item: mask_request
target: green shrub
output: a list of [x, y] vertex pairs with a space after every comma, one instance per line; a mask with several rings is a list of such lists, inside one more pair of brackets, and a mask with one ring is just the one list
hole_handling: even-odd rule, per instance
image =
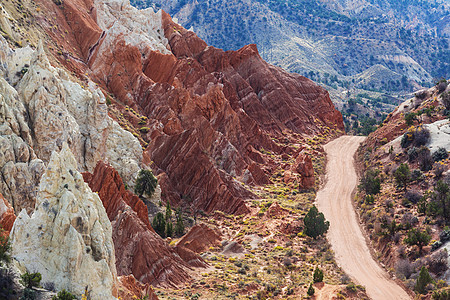
[[150, 170], [145, 169], [141, 169], [138, 174], [136, 181], [135, 189], [135, 193], [141, 197], [144, 193], [145, 194], [150, 198], [153, 194], [157, 186], [157, 180], [156, 178]]
[[313, 296], [315, 292], [314, 288], [312, 284], [313, 283], [311, 283], [307, 291], [307, 293], [309, 296]]
[[438, 161], [446, 159], [448, 157], [448, 153], [446, 149], [441, 147], [439, 147], [438, 150], [433, 153], [432, 157], [434, 161]]
[[63, 290], [58, 292], [57, 296], [53, 296], [52, 299], [53, 300], [71, 300], [76, 299], [76, 296], [75, 296], [68, 291], [67, 292], [64, 288]]
[[324, 281], [323, 280], [323, 276], [324, 278], [323, 271], [321, 270], [317, 267], [316, 268], [313, 275], [313, 282], [315, 283]]
[[408, 164], [404, 163], [402, 163], [396, 170], [394, 173], [394, 177], [396, 181], [396, 182], [399, 186], [404, 188], [405, 192], [406, 190], [407, 184], [410, 182], [411, 178], [411, 173]]
[[419, 247], [419, 252], [421, 252], [422, 248], [430, 242], [431, 238], [429, 234], [425, 231], [421, 231], [418, 229], [414, 228], [409, 231], [408, 232], [407, 236], [404, 240], [405, 243], [411, 246], [416, 245]]
[[323, 213], [319, 213], [317, 208], [313, 205], [310, 209], [306, 215], [304, 219], [304, 227], [305, 225], [304, 232], [305, 234], [315, 239], [319, 236], [320, 236], [326, 233], [329, 228], [329, 222], [325, 220]]
[[41, 274], [39, 273], [29, 273], [27, 272], [23, 274], [22, 273], [20, 283], [27, 288], [30, 289], [34, 287], [39, 287], [40, 282], [42, 278]]
[[407, 125], [409, 126], [413, 125], [414, 121], [415, 119], [416, 121], [416, 114], [414, 113], [408, 113], [406, 114], [405, 114], [404, 118]]
[[165, 236], [166, 223], [164, 215], [162, 212], [158, 212], [153, 219], [152, 224], [152, 226], [156, 233], [157, 233], [162, 237], [164, 238]]
[[20, 300], [35, 300], [37, 298], [36, 291], [32, 289], [28, 288], [25, 288], [21, 297], [20, 296]]
[[381, 180], [378, 176], [380, 171], [372, 169], [368, 169], [364, 174], [361, 179], [359, 187], [366, 192], [366, 194], [370, 195], [377, 194], [380, 192], [381, 186]]
[[421, 294], [425, 294], [427, 293], [427, 289], [426, 288], [428, 284], [433, 282], [433, 280], [430, 275], [428, 271], [425, 266], [422, 266], [421, 270], [417, 279], [415, 287], [415, 291]]
[[444, 290], [442, 290], [433, 292], [432, 297], [433, 300], [449, 300], [450, 298], [450, 293], [448, 289]]

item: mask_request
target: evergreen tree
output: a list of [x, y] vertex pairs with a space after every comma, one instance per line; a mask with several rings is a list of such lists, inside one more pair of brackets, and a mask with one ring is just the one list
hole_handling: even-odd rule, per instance
[[171, 221], [172, 213], [171, 207], [169, 201], [167, 201], [166, 207], [165, 220], [166, 222], [170, 222]]
[[307, 293], [309, 296], [313, 296], [315, 292], [314, 288], [312, 284], [313, 283], [311, 283], [307, 291]]
[[39, 273], [29, 273], [27, 272], [23, 274], [22, 273], [20, 283], [27, 288], [30, 289], [34, 287], [38, 287], [42, 278], [41, 274]]
[[166, 223], [166, 226], [165, 233], [167, 237], [172, 237], [173, 233], [173, 225], [171, 221], [170, 221]]
[[183, 221], [181, 210], [180, 208], [177, 213], [177, 221], [175, 225], [175, 231], [176, 235], [181, 236], [184, 234], [185, 227]]
[[407, 236], [404, 240], [405, 243], [411, 246], [416, 245], [419, 247], [419, 252], [421, 252], [423, 247], [429, 243], [431, 239], [430, 235], [426, 234], [428, 233], [424, 231], [423, 232], [418, 229], [414, 228], [408, 232]]
[[156, 178], [150, 170], [147, 170], [141, 169], [138, 174], [138, 176], [136, 180], [135, 189], [135, 193], [140, 197], [144, 194], [146, 194], [150, 198], [153, 194], [157, 186], [157, 180]]
[[381, 181], [379, 177], [378, 178], [379, 172], [378, 170], [368, 169], [364, 174], [361, 179], [359, 187], [367, 193], [365, 194], [371, 194], [371, 195], [379, 193], [381, 188]]
[[317, 208], [313, 205], [310, 209], [306, 215], [304, 219], [304, 227], [305, 225], [304, 232], [305, 234], [315, 239], [319, 236], [320, 236], [326, 233], [329, 228], [329, 222], [325, 220], [323, 213], [319, 213]]
[[316, 268], [313, 275], [313, 279], [314, 283], [322, 282], [323, 280], [323, 271], [321, 270], [317, 267]]
[[411, 179], [411, 173], [408, 164], [404, 163], [402, 163], [396, 170], [394, 173], [394, 177], [396, 181], [399, 186], [404, 188], [405, 192], [406, 191], [407, 185]]
[[158, 212], [153, 219], [152, 224], [152, 226], [156, 233], [158, 233], [161, 237], [165, 238], [166, 222], [164, 216], [164, 214], [160, 212]]
[[415, 287], [416, 292], [420, 293], [421, 294], [426, 294], [427, 292], [426, 287], [428, 284], [433, 282], [433, 280], [430, 275], [428, 271], [425, 266], [422, 266], [421, 270], [417, 279]]

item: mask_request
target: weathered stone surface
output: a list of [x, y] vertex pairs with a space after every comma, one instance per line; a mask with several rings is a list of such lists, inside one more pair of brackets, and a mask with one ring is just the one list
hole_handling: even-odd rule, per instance
[[311, 159], [308, 155], [304, 153], [300, 153], [297, 157], [294, 164], [292, 165], [291, 170], [301, 175], [300, 186], [300, 187], [304, 189], [308, 189], [314, 187], [315, 181], [313, 164]]
[[[105, 98], [102, 92], [90, 81], [86, 88], [70, 80], [64, 71], [51, 66], [41, 43], [36, 51], [28, 47], [12, 51], [4, 39], [0, 36], [0, 70], [8, 81], [0, 77], [0, 150], [0, 170], [2, 174], [0, 182], [0, 191], [10, 200], [17, 214], [24, 207], [30, 214], [34, 207], [37, 185], [52, 151], [59, 150], [64, 142], [68, 143], [77, 160], [79, 171], [92, 171], [99, 159], [106, 159], [117, 169], [127, 183], [133, 187], [142, 159], [142, 149], [138, 141], [131, 133], [124, 130], [109, 117]], [[22, 75], [17, 77], [17, 72]]]
[[[122, 103], [127, 105], [139, 114], [148, 117], [146, 138], [149, 144], [146, 156], [154, 171], [160, 178], [163, 200], [172, 204], [188, 206], [208, 212], [216, 210], [239, 214], [249, 212], [243, 200], [256, 197], [241, 186], [241, 182], [252, 184], [266, 184], [275, 166], [265, 166], [260, 151], [264, 149], [278, 155], [289, 152], [289, 148], [274, 142], [274, 138], [281, 138], [290, 134], [318, 134], [330, 129], [343, 129], [342, 117], [332, 104], [326, 91], [303, 76], [288, 73], [263, 61], [254, 45], [249, 45], [237, 51], [224, 51], [208, 46], [191, 31], [186, 30], [174, 22], [163, 12], [155, 13], [151, 10], [139, 11], [132, 8], [126, 0], [97, 0], [79, 4], [90, 14], [74, 13], [70, 16], [71, 22], [90, 25], [84, 29], [80, 27], [80, 32], [90, 32], [94, 22], [103, 32], [95, 43], [91, 42], [88, 34], [85, 42], [81, 33], [76, 34], [79, 45], [91, 44], [89, 58], [85, 63], [90, 75], [97, 83], [110, 92]], [[306, 176], [305, 186], [310, 186], [312, 179]], [[59, 36], [51, 36], [60, 43], [64, 43]], [[66, 59], [60, 61], [64, 64], [70, 66]], [[60, 19], [64, 28], [66, 20]]]
[[57, 290], [66, 289], [79, 296], [88, 288], [89, 294], [95, 299], [113, 299], [112, 294], [116, 279], [115, 259], [111, 225], [101, 201], [97, 194], [93, 193], [77, 170], [77, 163], [67, 144], [64, 144], [60, 153], [53, 152], [46, 171], [42, 177], [36, 201], [36, 209], [30, 217], [24, 210], [18, 215], [11, 232], [12, 257], [22, 265], [30, 272], [39, 272], [42, 276], [42, 282], [53, 282]]
[[7, 236], [11, 230], [16, 217], [14, 213], [14, 211], [12, 207], [6, 199], [0, 194], [0, 226], [5, 232]]
[[148, 295], [148, 300], [156, 300], [158, 299], [152, 288], [149, 284], [143, 284], [136, 280], [132, 274], [127, 276], [122, 276], [118, 277], [118, 297], [123, 300], [130, 300], [141, 299]]
[[215, 231], [211, 229], [205, 224], [198, 224], [191, 228], [189, 232], [180, 239], [176, 246], [178, 248], [186, 248], [196, 253], [200, 253], [206, 251], [211, 247], [219, 246], [220, 244], [221, 238]]
[[116, 170], [100, 161], [96, 167], [93, 174], [84, 174], [84, 178], [91, 188], [98, 193], [111, 221], [113, 230], [113, 238], [116, 256], [116, 264], [119, 276], [133, 274], [140, 282], [161, 286], [175, 286], [191, 279], [189, 272], [191, 266], [198, 267], [206, 267], [204, 262], [197, 254], [178, 256], [175, 250], [168, 245], [151, 227], [148, 220], [146, 206], [136, 195], [125, 189], [122, 180]]

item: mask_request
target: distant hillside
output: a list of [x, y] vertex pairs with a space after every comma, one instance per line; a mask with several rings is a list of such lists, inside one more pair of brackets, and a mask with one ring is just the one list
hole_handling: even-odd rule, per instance
[[[351, 99], [357, 101], [359, 95], [363, 105], [371, 117], [375, 117], [377, 111], [390, 111], [397, 105], [404, 94], [425, 86], [430, 86], [434, 78], [450, 77], [449, 53], [450, 17], [450, 6], [448, 1], [398, 0], [288, 0], [284, 1], [272, 0], [195, 0], [131, 0], [132, 4], [141, 8], [151, 6], [162, 8], [173, 16], [186, 28], [191, 28], [208, 43], [226, 50], [238, 49], [247, 44], [256, 43], [264, 59], [290, 71], [297, 72], [323, 84], [330, 92], [333, 100], [345, 113], [344, 103]], [[372, 106], [370, 98], [360, 97], [368, 93], [373, 98], [392, 105]], [[392, 95], [398, 100], [389, 103]]]

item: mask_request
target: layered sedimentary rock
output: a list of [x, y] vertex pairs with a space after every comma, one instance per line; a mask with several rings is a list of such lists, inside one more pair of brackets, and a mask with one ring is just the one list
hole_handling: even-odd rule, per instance
[[138, 141], [131, 133], [124, 130], [108, 116], [108, 111], [104, 94], [89, 80], [86, 88], [71, 80], [66, 72], [51, 66], [41, 43], [36, 51], [28, 47], [12, 51], [4, 39], [0, 36], [0, 73], [5, 78], [0, 78], [0, 168], [2, 174], [0, 182], [0, 191], [10, 200], [17, 214], [24, 207], [30, 214], [34, 206], [37, 185], [52, 151], [59, 150], [64, 142], [68, 143], [77, 160], [79, 171], [92, 171], [97, 161], [101, 159], [107, 160], [117, 169], [128, 184], [132, 187], [142, 160], [142, 149]]
[[196, 253], [200, 253], [206, 251], [211, 247], [215, 247], [220, 245], [221, 238], [215, 231], [210, 228], [205, 224], [194, 225], [187, 234], [183, 236], [177, 244], [177, 248], [186, 248]]
[[141, 282], [161, 286], [175, 286], [191, 278], [189, 271], [192, 267], [206, 267], [204, 261], [198, 256], [185, 254], [186, 261], [180, 259], [175, 250], [168, 245], [152, 228], [149, 224], [146, 205], [135, 195], [126, 189], [117, 171], [112, 167], [101, 162], [96, 167], [93, 174], [85, 173], [84, 177], [93, 191], [97, 192], [101, 199], [111, 221], [113, 233], [113, 238], [116, 256], [116, 264], [119, 276], [132, 274]]
[[301, 188], [308, 189], [314, 187], [315, 181], [313, 164], [311, 159], [308, 155], [304, 153], [300, 153], [297, 157], [294, 164], [291, 166], [291, 170], [301, 175], [300, 184]]
[[0, 194], [0, 228], [1, 228], [5, 231], [6, 235], [9, 235], [10, 230], [11, 230], [16, 217], [13, 209], [7, 200]]
[[136, 280], [132, 274], [127, 276], [122, 276], [118, 277], [118, 283], [119, 287], [118, 296], [121, 299], [126, 300], [143, 299], [146, 295], [148, 300], [156, 300], [158, 299], [152, 288], [149, 284], [143, 284]]
[[11, 232], [12, 257], [30, 272], [39, 272], [42, 276], [42, 282], [52, 282], [57, 290], [66, 289], [77, 295], [83, 294], [86, 288], [93, 299], [111, 299], [116, 279], [115, 259], [111, 225], [101, 201], [97, 194], [92, 192], [77, 169], [77, 162], [66, 143], [60, 153], [53, 152], [47, 168], [41, 180], [36, 200], [36, 209], [30, 217], [24, 209], [18, 215]]
[[[227, 52], [208, 46], [192, 32], [186, 30], [174, 22], [163, 12], [154, 13], [150, 10], [139, 11], [129, 5], [128, 1], [97, 0], [80, 3], [78, 9], [62, 11], [47, 0], [39, 0], [56, 14], [65, 14], [66, 18], [61, 20], [62, 29], [76, 22], [79, 29], [69, 39], [74, 38], [82, 50], [77, 54], [93, 78], [119, 100], [148, 118], [142, 126], [146, 128], [144, 138], [148, 141], [147, 160], [161, 179], [163, 199], [176, 205], [188, 202], [190, 206], [209, 212], [220, 210], [233, 213], [245, 213], [247, 209], [242, 199], [255, 197], [243, 188], [237, 181], [253, 184], [269, 183], [270, 167], [265, 166], [258, 153], [263, 149], [279, 154], [292, 150], [272, 141], [272, 137], [281, 137], [286, 133], [317, 134], [330, 129], [343, 129], [342, 117], [334, 108], [326, 91], [304, 77], [288, 73], [263, 61], [254, 45], [247, 46], [238, 51]], [[71, 68], [75, 64], [65, 59], [60, 61]], [[59, 43], [65, 43], [56, 35], [51, 36]]]

